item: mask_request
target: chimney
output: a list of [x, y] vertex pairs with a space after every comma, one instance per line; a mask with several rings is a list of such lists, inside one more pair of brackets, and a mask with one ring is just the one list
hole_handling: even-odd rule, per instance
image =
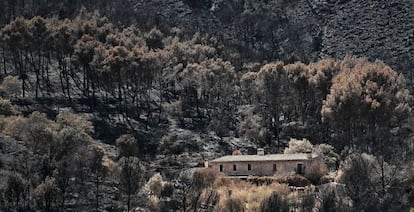
[[305, 153], [308, 159], [312, 159], [312, 150], [309, 149], [305, 151]]
[[257, 151], [257, 155], [262, 156], [265, 154], [264, 149], [265, 148], [258, 148]]
[[207, 160], [205, 161], [204, 162], [204, 168], [209, 168], [209, 164]]

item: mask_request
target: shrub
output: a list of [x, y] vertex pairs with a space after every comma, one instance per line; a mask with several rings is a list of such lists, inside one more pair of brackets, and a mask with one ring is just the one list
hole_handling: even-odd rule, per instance
[[321, 177], [320, 180], [320, 184], [324, 184], [328, 183], [333, 182], [335, 181], [335, 177], [333, 176], [327, 175], [325, 175]]
[[288, 176], [287, 181], [290, 186], [303, 187], [307, 186], [311, 184], [308, 179], [300, 175], [290, 175], [292, 176]]
[[242, 152], [238, 149], [237, 149], [233, 151], [232, 154], [233, 155], [242, 155]]
[[14, 106], [10, 101], [10, 100], [0, 98], [0, 115], [9, 116], [14, 115], [18, 113]]
[[161, 197], [171, 197], [173, 195], [174, 189], [174, 185], [171, 183], [166, 183], [163, 188], [160, 194]]
[[218, 187], [229, 186], [233, 183], [232, 182], [231, 180], [224, 176], [219, 176], [215, 179], [214, 183], [214, 187]]
[[15, 139], [19, 140], [23, 140], [26, 139], [26, 136], [25, 136], [28, 130], [28, 123], [27, 119], [22, 116], [13, 116], [6, 119], [9, 121], [6, 121], [3, 127], [3, 133], [14, 138]]
[[289, 142], [289, 147], [285, 149], [284, 153], [286, 154], [299, 153], [305, 153], [313, 149], [313, 146], [309, 140], [305, 139], [300, 140], [292, 138], [291, 138]]
[[273, 192], [270, 196], [261, 203], [260, 211], [263, 212], [288, 212], [289, 210], [289, 205], [288, 201], [278, 194], [278, 192]]
[[300, 175], [291, 175], [287, 176], [283, 175], [277, 175], [273, 177], [275, 182], [277, 182], [283, 184], [287, 184], [290, 186], [292, 186], [303, 187], [311, 184], [309, 180], [307, 178]]
[[125, 157], [136, 156], [138, 153], [138, 148], [135, 137], [133, 135], [129, 134], [124, 134], [126, 135], [122, 135], [117, 139], [116, 140], [116, 144], [119, 150], [119, 158]]
[[212, 188], [208, 188], [204, 189], [200, 197], [200, 205], [204, 207], [205, 208], [211, 209], [215, 208], [218, 203], [220, 198], [219, 195], [219, 194], [216, 189]]
[[225, 200], [224, 205], [223, 207], [219, 209], [219, 211], [232, 212], [237, 212], [244, 211], [245, 209], [243, 201], [239, 199], [229, 198]]
[[160, 199], [156, 196], [150, 196], [148, 200], [147, 207], [152, 211], [159, 211], [161, 206], [160, 201]]
[[316, 184], [320, 183], [321, 177], [327, 174], [328, 173], [328, 169], [325, 163], [321, 161], [315, 161], [309, 166], [306, 174], [305, 177], [309, 179], [312, 183], [316, 185]]
[[311, 194], [306, 194], [301, 197], [300, 208], [301, 206], [301, 211], [305, 212], [312, 211], [315, 205], [315, 197]]
[[337, 168], [338, 163], [339, 159], [339, 155], [335, 152], [335, 148], [332, 146], [331, 145], [322, 143], [322, 144], [317, 145], [313, 148], [315, 152], [323, 157], [324, 161], [327, 166], [329, 170], [336, 170]]
[[11, 96], [15, 97], [21, 94], [21, 81], [19, 80], [17, 76], [11, 76], [9, 75], [5, 77], [1, 85], [0, 86], [0, 90], [6, 94], [7, 96], [11, 97]]
[[200, 170], [199, 170], [194, 173], [194, 178], [196, 187], [201, 188], [212, 186], [220, 173], [216, 170], [211, 168], [204, 168]]
[[159, 174], [161, 173], [156, 173], [149, 179], [146, 185], [146, 186], [152, 194], [158, 197], [160, 197], [162, 192], [164, 183], [161, 175]]
[[332, 190], [328, 190], [324, 191], [321, 191], [321, 196], [320, 211], [325, 212], [331, 211], [335, 211], [337, 209], [336, 204], [336, 195], [334, 191]]
[[[258, 211], [260, 208], [260, 204], [275, 191], [282, 195], [289, 195], [290, 191], [289, 187], [285, 184], [272, 183], [274, 184], [257, 186], [251, 183], [244, 181], [240, 181], [238, 182], [234, 182], [227, 186], [219, 187], [217, 190], [220, 196], [219, 207], [220, 209], [226, 208], [226, 202], [228, 198], [236, 199], [240, 200], [248, 206], [248, 211]], [[229, 190], [232, 193], [229, 196]]]
[[247, 178], [247, 181], [257, 185], [269, 185], [276, 182], [280, 182], [274, 177], [265, 177], [267, 176], [262, 177], [250, 176]]

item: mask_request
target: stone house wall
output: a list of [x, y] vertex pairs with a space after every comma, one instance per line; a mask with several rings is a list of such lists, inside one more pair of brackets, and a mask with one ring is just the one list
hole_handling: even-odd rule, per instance
[[[257, 161], [235, 162], [213, 162], [209, 163], [209, 167], [210, 167], [229, 176], [250, 176], [248, 175], [257, 176], [271, 176], [277, 174], [296, 174], [294, 173], [302, 174], [306, 174], [306, 168], [310, 166], [313, 160], [292, 160], [288, 161]], [[302, 172], [298, 173], [298, 164], [302, 164]], [[250, 171], [248, 168], [250, 163]], [[221, 170], [219, 169], [222, 165]]]

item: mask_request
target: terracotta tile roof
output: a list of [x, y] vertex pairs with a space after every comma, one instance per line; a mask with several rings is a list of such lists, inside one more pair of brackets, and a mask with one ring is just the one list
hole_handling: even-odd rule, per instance
[[258, 155], [231, 155], [225, 156], [215, 159], [209, 162], [246, 162], [253, 161], [251, 162], [258, 161], [289, 161], [302, 160], [306, 160], [313, 159], [318, 157], [318, 155], [312, 153], [311, 158], [308, 157], [308, 154], [304, 153], [297, 153], [293, 154], [278, 154]]

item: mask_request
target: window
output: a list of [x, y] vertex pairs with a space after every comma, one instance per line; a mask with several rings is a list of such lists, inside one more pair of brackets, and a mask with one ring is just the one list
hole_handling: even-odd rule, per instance
[[236, 171], [237, 169], [236, 165], [234, 163], [233, 167], [233, 171]]
[[223, 172], [223, 165], [220, 165], [219, 168], [220, 172]]
[[247, 166], [248, 171], [251, 171], [251, 164], [248, 164], [248, 168]]
[[276, 172], [277, 170], [277, 164], [273, 164], [273, 172]]
[[299, 163], [298, 165], [297, 163], [297, 171], [296, 169], [297, 173], [298, 174], [304, 174], [304, 169], [303, 164]]

